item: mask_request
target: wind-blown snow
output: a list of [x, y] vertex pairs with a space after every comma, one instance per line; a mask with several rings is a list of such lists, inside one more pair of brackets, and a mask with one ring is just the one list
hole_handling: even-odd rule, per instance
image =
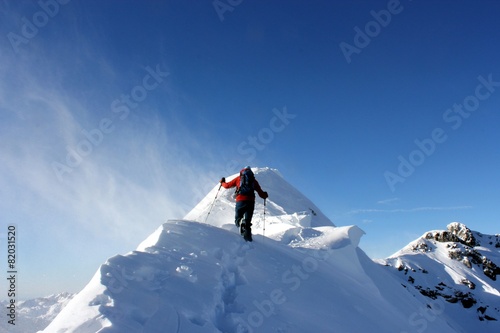
[[248, 243], [239, 235], [234, 224], [234, 201], [231, 197], [232, 191], [221, 189], [207, 219], [208, 214], [218, 190], [218, 184], [183, 220], [168, 220], [138, 246], [137, 250], [124, 255], [116, 255], [103, 264], [89, 283], [43, 332], [47, 333], [186, 332], [423, 332], [429, 327], [429, 332], [464, 332], [457, 321], [446, 313], [439, 312], [443, 304], [417, 293], [412, 293], [402, 286], [401, 279], [392, 269], [372, 261], [357, 245], [364, 232], [356, 226], [335, 227], [316, 206], [290, 185], [274, 169], [254, 169], [257, 178], [264, 190], [269, 192], [266, 208], [264, 237], [264, 208], [262, 200], [258, 200], [254, 217], [254, 242]]

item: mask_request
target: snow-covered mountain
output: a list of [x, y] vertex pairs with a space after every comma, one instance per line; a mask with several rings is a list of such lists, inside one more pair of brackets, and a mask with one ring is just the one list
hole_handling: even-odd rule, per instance
[[440, 302], [440, 314], [445, 314], [455, 319], [466, 332], [500, 332], [500, 276], [500, 267], [495, 263], [500, 263], [500, 235], [486, 235], [471, 230], [461, 223], [454, 222], [447, 225], [447, 230], [433, 231], [428, 232], [389, 258], [378, 262], [389, 267], [392, 272], [401, 279], [401, 283], [413, 294], [419, 294]]
[[[337, 227], [308, 199], [284, 180], [275, 169], [254, 169], [257, 179], [269, 196], [265, 207], [262, 199], [257, 200], [253, 222], [254, 242], [246, 243], [234, 227], [234, 203], [232, 190], [219, 189], [219, 184], [182, 220], [170, 220], [162, 225], [132, 252], [112, 257], [100, 267], [90, 282], [63, 310], [43, 332], [47, 333], [92, 332], [110, 333], [119, 332], [238, 332], [458, 332], [478, 332], [498, 332], [497, 321], [462, 316], [463, 307], [452, 308], [439, 297], [433, 299], [411, 287], [435, 285], [424, 278], [440, 279], [441, 270], [449, 274], [448, 261], [436, 257], [434, 263], [411, 284], [403, 274], [406, 266], [413, 268], [403, 252], [381, 264], [370, 259], [357, 245], [364, 232], [356, 226]], [[488, 316], [493, 316], [495, 305], [499, 303], [498, 285], [492, 284], [481, 295]], [[468, 276], [477, 286], [484, 285]], [[408, 264], [396, 265], [399, 260]], [[395, 268], [405, 265], [400, 272]], [[430, 252], [420, 253], [427, 257]]]
[[[286, 181], [276, 169], [262, 168], [253, 170], [264, 191], [268, 191], [269, 197], [264, 208], [264, 201], [257, 196], [252, 228], [253, 234], [263, 234], [267, 237], [278, 239], [286, 237], [305, 228], [335, 225], [312, 202]], [[204, 222], [215, 226], [234, 231], [234, 189], [225, 189], [217, 185], [184, 218], [186, 220]], [[237, 175], [227, 178], [228, 182]], [[216, 194], [217, 199], [212, 207]]]
[[[37, 298], [25, 301], [19, 301], [17, 304], [17, 317], [15, 325], [9, 324], [7, 320], [0, 320], [0, 332], [19, 333], [36, 332], [43, 329], [49, 325], [49, 324], [72, 298], [73, 298], [74, 294], [66, 293], [59, 293], [61, 294], [52, 295], [45, 297]], [[0, 302], [0, 306], [5, 309], [8, 306], [7, 301]]]

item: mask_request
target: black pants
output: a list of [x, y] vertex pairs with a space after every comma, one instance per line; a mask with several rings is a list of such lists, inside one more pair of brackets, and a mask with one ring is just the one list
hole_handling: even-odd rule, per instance
[[236, 225], [239, 225], [241, 219], [245, 219], [246, 229], [250, 229], [252, 219], [255, 205], [255, 201], [238, 201], [237, 203], [236, 201], [235, 216], [235, 221]]

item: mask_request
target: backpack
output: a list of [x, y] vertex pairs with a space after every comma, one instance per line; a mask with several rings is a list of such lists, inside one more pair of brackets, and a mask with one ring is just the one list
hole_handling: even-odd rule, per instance
[[240, 184], [236, 194], [239, 194], [249, 196], [253, 196], [254, 194], [254, 181], [255, 179], [254, 174], [250, 168], [246, 168], [240, 172]]

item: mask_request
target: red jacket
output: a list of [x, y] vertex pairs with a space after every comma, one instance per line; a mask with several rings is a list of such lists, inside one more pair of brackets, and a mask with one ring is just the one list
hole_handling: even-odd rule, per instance
[[[240, 184], [240, 177], [239, 175], [229, 182], [222, 182], [221, 184], [224, 188], [228, 189], [233, 187], [237, 187], [238, 188]], [[260, 185], [256, 179], [254, 179], [254, 188], [257, 192], [261, 198], [265, 199], [268, 197], [267, 192], [265, 192], [261, 189]], [[248, 195], [237, 194], [236, 199], [237, 203], [239, 201], [255, 201], [255, 195], [250, 196]]]

